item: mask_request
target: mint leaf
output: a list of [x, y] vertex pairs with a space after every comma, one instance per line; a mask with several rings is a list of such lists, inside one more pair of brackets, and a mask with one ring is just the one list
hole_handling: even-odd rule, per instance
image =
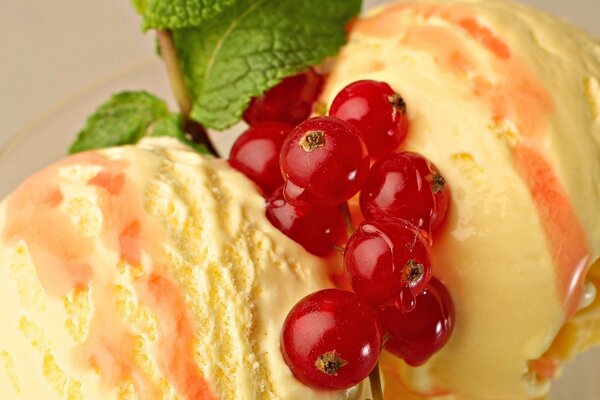
[[164, 101], [144, 91], [137, 92], [123, 92], [113, 95], [110, 100], [101, 105], [95, 113], [88, 117], [86, 125], [70, 148], [70, 154], [93, 149], [136, 143], [143, 137], [172, 137], [189, 146], [200, 153], [209, 154], [207, 147], [202, 144], [195, 143], [184, 131], [181, 115], [177, 113], [170, 113]]
[[204, 144], [199, 144], [188, 138], [182, 127], [183, 126], [181, 116], [179, 113], [173, 113], [158, 120], [148, 129], [147, 136], [150, 137], [174, 137], [182, 143], [191, 147], [199, 153], [210, 154], [210, 153]]
[[194, 99], [191, 117], [210, 128], [224, 129], [236, 123], [251, 99], [280, 82], [284, 77], [292, 75], [320, 62], [326, 57], [334, 55], [346, 40], [345, 27], [349, 20], [360, 11], [361, 0], [237, 0], [216, 18], [208, 18], [196, 27], [174, 30], [173, 34], [186, 83]]
[[[142, 8], [143, 20], [142, 26], [144, 30], [153, 28], [158, 29], [179, 29], [199, 26], [207, 19], [214, 18], [234, 3], [235, 0], [145, 0], [147, 4]], [[143, 0], [134, 0], [134, 2], [145, 1]]]
[[70, 154], [92, 149], [136, 143], [144, 134], [147, 128], [152, 122], [169, 115], [168, 107], [164, 101], [144, 91], [138, 92], [122, 92], [112, 96], [110, 100], [100, 106], [95, 113], [88, 117], [86, 124], [69, 150]]
[[180, 114], [176, 113], [172, 113], [167, 116], [161, 118], [152, 124], [147, 131], [146, 134], [147, 137], [172, 137], [177, 138], [185, 135], [182, 128], [182, 122]]

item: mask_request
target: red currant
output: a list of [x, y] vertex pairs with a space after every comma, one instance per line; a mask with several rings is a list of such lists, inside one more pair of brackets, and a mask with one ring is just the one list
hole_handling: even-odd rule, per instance
[[378, 158], [397, 149], [405, 137], [408, 131], [408, 120], [405, 103], [401, 96], [395, 92], [387, 83], [370, 80], [361, 80], [348, 85], [337, 94], [331, 106], [329, 114], [346, 121], [355, 126], [360, 132], [368, 148], [369, 153], [372, 158]]
[[346, 201], [358, 192], [369, 170], [369, 159], [366, 148], [357, 130], [349, 124], [334, 117], [315, 117], [307, 120], [296, 127], [287, 137], [282, 147], [280, 158], [281, 169], [286, 183], [284, 190], [284, 194], [288, 200], [294, 203], [309, 202], [318, 202], [323, 204], [336, 205]]
[[313, 104], [321, 92], [323, 82], [323, 78], [311, 69], [303, 73], [283, 79], [283, 81], [266, 92], [261, 96], [253, 99], [242, 117], [249, 125], [253, 125], [259, 122], [272, 121], [278, 121], [287, 123], [293, 125], [297, 124], [308, 118], [312, 111]]
[[375, 220], [384, 220], [392, 218], [403, 219], [428, 232], [432, 232], [438, 228], [446, 218], [449, 204], [449, 192], [446, 182], [433, 163], [418, 154], [409, 152], [391, 154], [381, 159], [373, 165], [361, 192], [360, 199], [361, 209], [366, 219]]
[[323, 256], [331, 252], [334, 247], [342, 244], [346, 239], [345, 223], [341, 212], [338, 207], [309, 205], [295, 206], [287, 202], [283, 197], [281, 188], [267, 201], [266, 215], [270, 222], [287, 236], [299, 243], [307, 250], [313, 254]]
[[252, 126], [243, 133], [236, 141], [233, 146], [230, 154], [229, 163], [232, 167], [240, 171], [259, 186], [265, 194], [269, 194], [284, 184], [279, 165], [279, 155], [282, 144], [287, 134], [292, 130], [292, 126], [278, 122], [263, 122]]
[[363, 297], [370, 303], [374, 305], [394, 305], [404, 311], [410, 311], [414, 306], [414, 298], [424, 290], [431, 276], [431, 268], [428, 243], [419, 230], [407, 224], [400, 222], [390, 222], [368, 221], [362, 223], [348, 241], [344, 254], [344, 265], [351, 284], [355, 292]]
[[376, 314], [357, 294], [336, 289], [326, 289], [307, 296], [294, 306], [288, 315], [283, 328], [281, 340], [281, 350], [286, 363], [296, 378], [306, 385], [317, 389], [338, 390], [349, 388], [359, 383], [369, 375], [376, 365], [381, 351], [381, 338]]
[[454, 328], [455, 318], [455, 310], [450, 294], [444, 285], [437, 278], [432, 278], [424, 292], [416, 298], [416, 308], [408, 313], [402, 313], [395, 307], [386, 306], [379, 310], [380, 320], [383, 331], [390, 336], [385, 345], [385, 349], [397, 356], [404, 359], [411, 366], [421, 365], [446, 344], [450, 337]]

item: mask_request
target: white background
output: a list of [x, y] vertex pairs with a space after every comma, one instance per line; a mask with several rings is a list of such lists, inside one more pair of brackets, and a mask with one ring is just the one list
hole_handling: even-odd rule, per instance
[[[127, 0], [0, 0], [0, 148], [18, 131], [34, 120], [92, 85], [105, 81], [116, 74], [154, 57], [154, 39], [151, 33], [144, 35], [139, 30], [140, 20]], [[574, 21], [600, 37], [600, 0], [525, 0], [529, 3]], [[386, 2], [386, 0], [366, 0], [367, 5]]]

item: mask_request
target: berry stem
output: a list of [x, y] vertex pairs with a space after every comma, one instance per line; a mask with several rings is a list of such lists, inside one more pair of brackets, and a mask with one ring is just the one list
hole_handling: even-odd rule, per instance
[[343, 202], [339, 207], [345, 222], [347, 235], [349, 239], [350, 238], [354, 232], [355, 228], [352, 219], [351, 213], [347, 202]]
[[221, 157], [210, 139], [206, 130], [203, 125], [191, 119], [186, 122], [184, 122], [184, 131], [193, 142], [205, 145], [206, 149], [215, 157]]
[[162, 57], [164, 61], [169, 79], [171, 88], [178, 104], [182, 118], [184, 131], [197, 143], [204, 144], [211, 154], [219, 158], [219, 156], [204, 127], [200, 124], [190, 119], [190, 114], [193, 102], [190, 94], [185, 84], [177, 52], [173, 41], [173, 37], [170, 30], [156, 30]]
[[382, 391], [380, 374], [379, 367], [379, 361], [369, 376], [370, 383], [372, 396], [373, 396], [373, 400], [382, 400], [384, 399]]
[[[382, 391], [380, 374], [379, 367], [379, 363], [378, 361], [374, 368], [369, 376], [370, 384], [371, 388], [372, 400], [384, 400]], [[348, 203], [344, 202], [339, 206], [345, 222], [348, 237], [352, 236], [356, 230], [353, 224], [350, 209]]]
[[342, 246], [337, 245], [333, 245], [332, 248], [336, 251], [337, 251], [343, 255], [344, 254], [345, 248]]

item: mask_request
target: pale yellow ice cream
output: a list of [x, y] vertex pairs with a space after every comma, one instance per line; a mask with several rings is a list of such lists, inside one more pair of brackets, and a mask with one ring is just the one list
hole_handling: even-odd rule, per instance
[[[350, 39], [333, 68], [323, 95], [328, 104], [344, 85], [362, 78], [386, 81], [406, 98], [412, 127], [403, 149], [420, 152], [434, 161], [448, 181], [453, 200], [448, 222], [433, 240], [434, 273], [446, 283], [457, 305], [456, 329], [449, 343], [423, 367], [411, 369], [392, 357], [383, 356], [387, 399], [420, 398], [422, 393], [460, 399], [524, 399], [545, 396], [555, 366], [600, 340], [600, 301], [594, 294], [600, 286], [600, 266], [588, 268], [600, 254], [600, 97], [600, 45], [583, 32], [545, 14], [508, 1], [406, 1], [375, 12], [355, 24]], [[0, 398], [15, 399], [364, 399], [366, 387], [343, 392], [316, 392], [296, 381], [280, 356], [279, 337], [283, 320], [294, 303], [306, 294], [329, 285], [327, 261], [311, 256], [271, 226], [264, 216], [264, 202], [250, 182], [221, 162], [170, 145], [150, 144], [91, 152], [62, 161], [29, 179], [0, 205]]]
[[372, 79], [387, 82], [406, 99], [412, 128], [402, 149], [421, 152], [435, 163], [446, 178], [452, 193], [452, 206], [446, 227], [433, 238], [434, 273], [446, 283], [456, 303], [456, 328], [450, 342], [428, 363], [419, 369], [386, 363], [387, 383], [402, 380], [411, 391], [468, 399], [513, 399], [534, 398], [547, 394], [551, 374], [562, 360], [600, 340], [600, 306], [597, 302], [572, 320], [552, 345], [565, 319], [594, 300], [595, 288], [585, 273], [600, 254], [600, 44], [580, 30], [544, 13], [510, 1], [406, 1], [374, 11], [353, 26], [350, 41], [334, 64], [322, 98], [328, 105], [339, 90], [355, 80]]
[[329, 285], [327, 262], [311, 255], [274, 228], [264, 216], [264, 200], [247, 179], [223, 163], [188, 150], [148, 144], [138, 147], [115, 148], [73, 156], [31, 177], [0, 205], [0, 219], [0, 399], [151, 399], [336, 399], [359, 398], [361, 388], [337, 392], [317, 392], [297, 382], [282, 359], [279, 347], [280, 329], [289, 310], [302, 296]]

